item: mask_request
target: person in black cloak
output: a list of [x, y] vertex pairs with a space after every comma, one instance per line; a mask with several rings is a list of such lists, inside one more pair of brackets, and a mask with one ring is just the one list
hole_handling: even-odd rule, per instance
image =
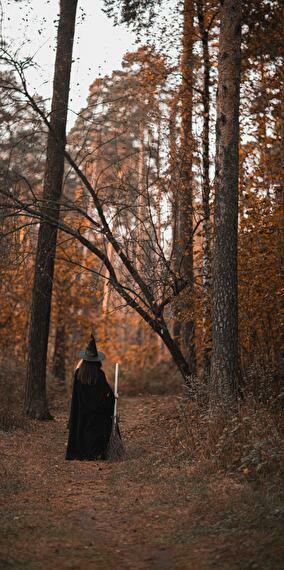
[[88, 460], [107, 459], [107, 449], [111, 433], [114, 410], [115, 397], [113, 392], [106, 379], [105, 373], [102, 369], [102, 362], [104, 359], [104, 354], [97, 351], [95, 338], [92, 334], [87, 349], [79, 353], [81, 360], [75, 372], [73, 386], [69, 424], [69, 435], [66, 454], [66, 460]]

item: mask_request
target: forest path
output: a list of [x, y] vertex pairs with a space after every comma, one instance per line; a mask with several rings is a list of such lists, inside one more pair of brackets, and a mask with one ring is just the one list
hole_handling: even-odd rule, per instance
[[[120, 400], [121, 427], [128, 454], [127, 460], [121, 463], [64, 461], [67, 436], [67, 413], [57, 412], [55, 422], [33, 423], [33, 430], [26, 432], [20, 430], [2, 434], [0, 452], [4, 461], [4, 483], [0, 569], [30, 569], [127, 570], [154, 569], [203, 570], [209, 568], [235, 569], [279, 567], [278, 549], [271, 558], [275, 537], [268, 524], [255, 524], [249, 514], [249, 503], [247, 510], [239, 513], [241, 487], [237, 481], [231, 481], [224, 492], [224, 479], [212, 478], [198, 472], [192, 472], [192, 466], [174, 461], [173, 454], [172, 435], [175, 428], [176, 400], [168, 396], [133, 397]], [[216, 503], [218, 493], [221, 500]]]

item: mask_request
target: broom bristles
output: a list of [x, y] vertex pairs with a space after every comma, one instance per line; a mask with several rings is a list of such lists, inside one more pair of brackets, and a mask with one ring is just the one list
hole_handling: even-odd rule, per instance
[[125, 458], [126, 454], [124, 446], [122, 441], [121, 438], [118, 426], [118, 424], [116, 421], [115, 427], [112, 428], [112, 430], [108, 445], [107, 454], [107, 459], [111, 461], [119, 461]]

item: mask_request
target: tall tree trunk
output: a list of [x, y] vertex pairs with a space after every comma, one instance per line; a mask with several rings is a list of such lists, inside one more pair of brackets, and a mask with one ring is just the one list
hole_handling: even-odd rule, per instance
[[[284, 267], [283, 259], [284, 247], [284, 100], [282, 99], [280, 106], [280, 138], [279, 142], [280, 146], [280, 153], [281, 159], [280, 168], [279, 183], [276, 189], [276, 213], [277, 235], [277, 245], [278, 269], [279, 283], [283, 283]], [[279, 348], [277, 358], [277, 369], [279, 378], [283, 378], [284, 367], [283, 351]], [[282, 92], [284, 88], [284, 67], [283, 64], [280, 73]], [[279, 305], [279, 315], [281, 315], [281, 308]], [[280, 295], [279, 300], [280, 302]]]
[[[145, 127], [143, 122], [141, 122], [139, 130], [140, 145], [140, 149], [138, 157], [138, 166], [137, 170], [138, 178], [138, 192], [137, 215], [136, 222], [137, 226], [136, 239], [136, 266], [139, 273], [143, 268], [143, 261], [145, 265], [145, 261], [144, 255], [145, 233], [143, 223], [145, 223], [146, 215], [145, 197], [146, 189], [146, 182], [145, 177], [146, 173], [145, 154]], [[142, 346], [145, 339], [145, 331], [142, 320], [138, 317], [136, 328], [136, 340], [138, 345]]]
[[[25, 408], [27, 416], [43, 420], [51, 418], [48, 408], [46, 396], [46, 366], [52, 291], [56, 245], [57, 229], [42, 221], [39, 228], [32, 301], [27, 370]], [[51, 128], [48, 135], [47, 152], [43, 193], [43, 213], [58, 221], [60, 210], [60, 202], [64, 169], [64, 154], [66, 134], [66, 126], [73, 45], [77, 4], [77, 0], [60, 0], [60, 15], [57, 38], [57, 47], [54, 77], [52, 104], [50, 120]]]
[[210, 66], [208, 36], [208, 31], [205, 26], [203, 0], [197, 0], [197, 14], [202, 44], [203, 64], [204, 68], [203, 73], [203, 91], [202, 95], [203, 109], [202, 157], [202, 166], [203, 170], [202, 175], [203, 179], [202, 184], [203, 233], [203, 290], [204, 294], [203, 313], [203, 341], [204, 345], [203, 352], [203, 369], [205, 378], [209, 378], [210, 372], [210, 367], [211, 351], [209, 347], [209, 343], [211, 334], [211, 234], [210, 211], [210, 185], [209, 168], [210, 164], [209, 151], [210, 117]]
[[181, 100], [182, 104], [181, 129], [181, 184], [179, 206], [179, 231], [181, 252], [182, 256], [181, 263], [181, 273], [188, 279], [190, 284], [187, 291], [189, 301], [186, 302], [191, 306], [183, 307], [186, 310], [190, 309], [190, 316], [184, 323], [182, 329], [182, 336], [184, 349], [188, 363], [190, 374], [196, 374], [195, 334], [194, 311], [194, 284], [193, 261], [193, 177], [192, 173], [193, 149], [192, 123], [193, 101], [193, 44], [194, 42], [193, 33], [194, 0], [184, 0], [183, 41], [183, 49], [181, 66], [182, 72]]
[[215, 202], [213, 265], [213, 323], [212, 327], [213, 345], [211, 368], [211, 387], [210, 394], [212, 412], [215, 406], [228, 407], [235, 401], [238, 382], [238, 312], [237, 245], [238, 223], [238, 178], [239, 108], [240, 76], [241, 24], [241, 0], [225, 0], [221, 1], [220, 18], [219, 70], [217, 100], [216, 149]]
[[[279, 237], [278, 241], [279, 251], [279, 273], [281, 280], [283, 276], [283, 254], [284, 250], [283, 246], [284, 230], [284, 100], [281, 100], [281, 106], [280, 111], [281, 117], [280, 150], [281, 157], [280, 182], [279, 186], [276, 192], [276, 200], [278, 208], [278, 222], [279, 226], [278, 233]], [[284, 77], [283, 78], [282, 85], [284, 89]], [[282, 70], [282, 76], [284, 76], [284, 69]]]
[[[179, 195], [180, 191], [178, 185], [178, 163], [177, 140], [178, 136], [177, 131], [178, 96], [179, 94], [174, 92], [169, 105], [169, 166], [170, 190], [172, 201], [172, 240], [174, 269], [176, 274], [178, 274], [180, 270], [180, 250], [181, 248], [179, 230]], [[173, 310], [173, 323], [172, 327], [174, 340], [180, 346], [181, 344], [181, 319], [179, 314], [180, 308], [177, 303]]]
[[[156, 192], [156, 203], [157, 225], [156, 231], [157, 233], [157, 239], [162, 249], [164, 249], [164, 236], [162, 230], [162, 218], [161, 214], [162, 208], [162, 195], [161, 172], [161, 153], [162, 131], [162, 120], [161, 111], [159, 108], [159, 113], [157, 119], [157, 129], [156, 152], [156, 156], [155, 160], [156, 166], [157, 183]], [[156, 349], [153, 355], [153, 361], [157, 363], [161, 362], [163, 358], [165, 346], [160, 336], [156, 335], [155, 337], [156, 343]]]

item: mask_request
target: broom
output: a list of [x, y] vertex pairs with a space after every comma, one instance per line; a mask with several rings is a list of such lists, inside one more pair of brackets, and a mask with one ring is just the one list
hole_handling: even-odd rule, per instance
[[114, 412], [113, 418], [112, 429], [109, 441], [106, 455], [108, 460], [113, 461], [118, 461], [124, 458], [126, 454], [121, 438], [118, 423], [117, 409], [118, 391], [118, 379], [119, 365], [120, 364], [116, 363], [115, 372], [115, 388], [114, 393], [115, 397]]

